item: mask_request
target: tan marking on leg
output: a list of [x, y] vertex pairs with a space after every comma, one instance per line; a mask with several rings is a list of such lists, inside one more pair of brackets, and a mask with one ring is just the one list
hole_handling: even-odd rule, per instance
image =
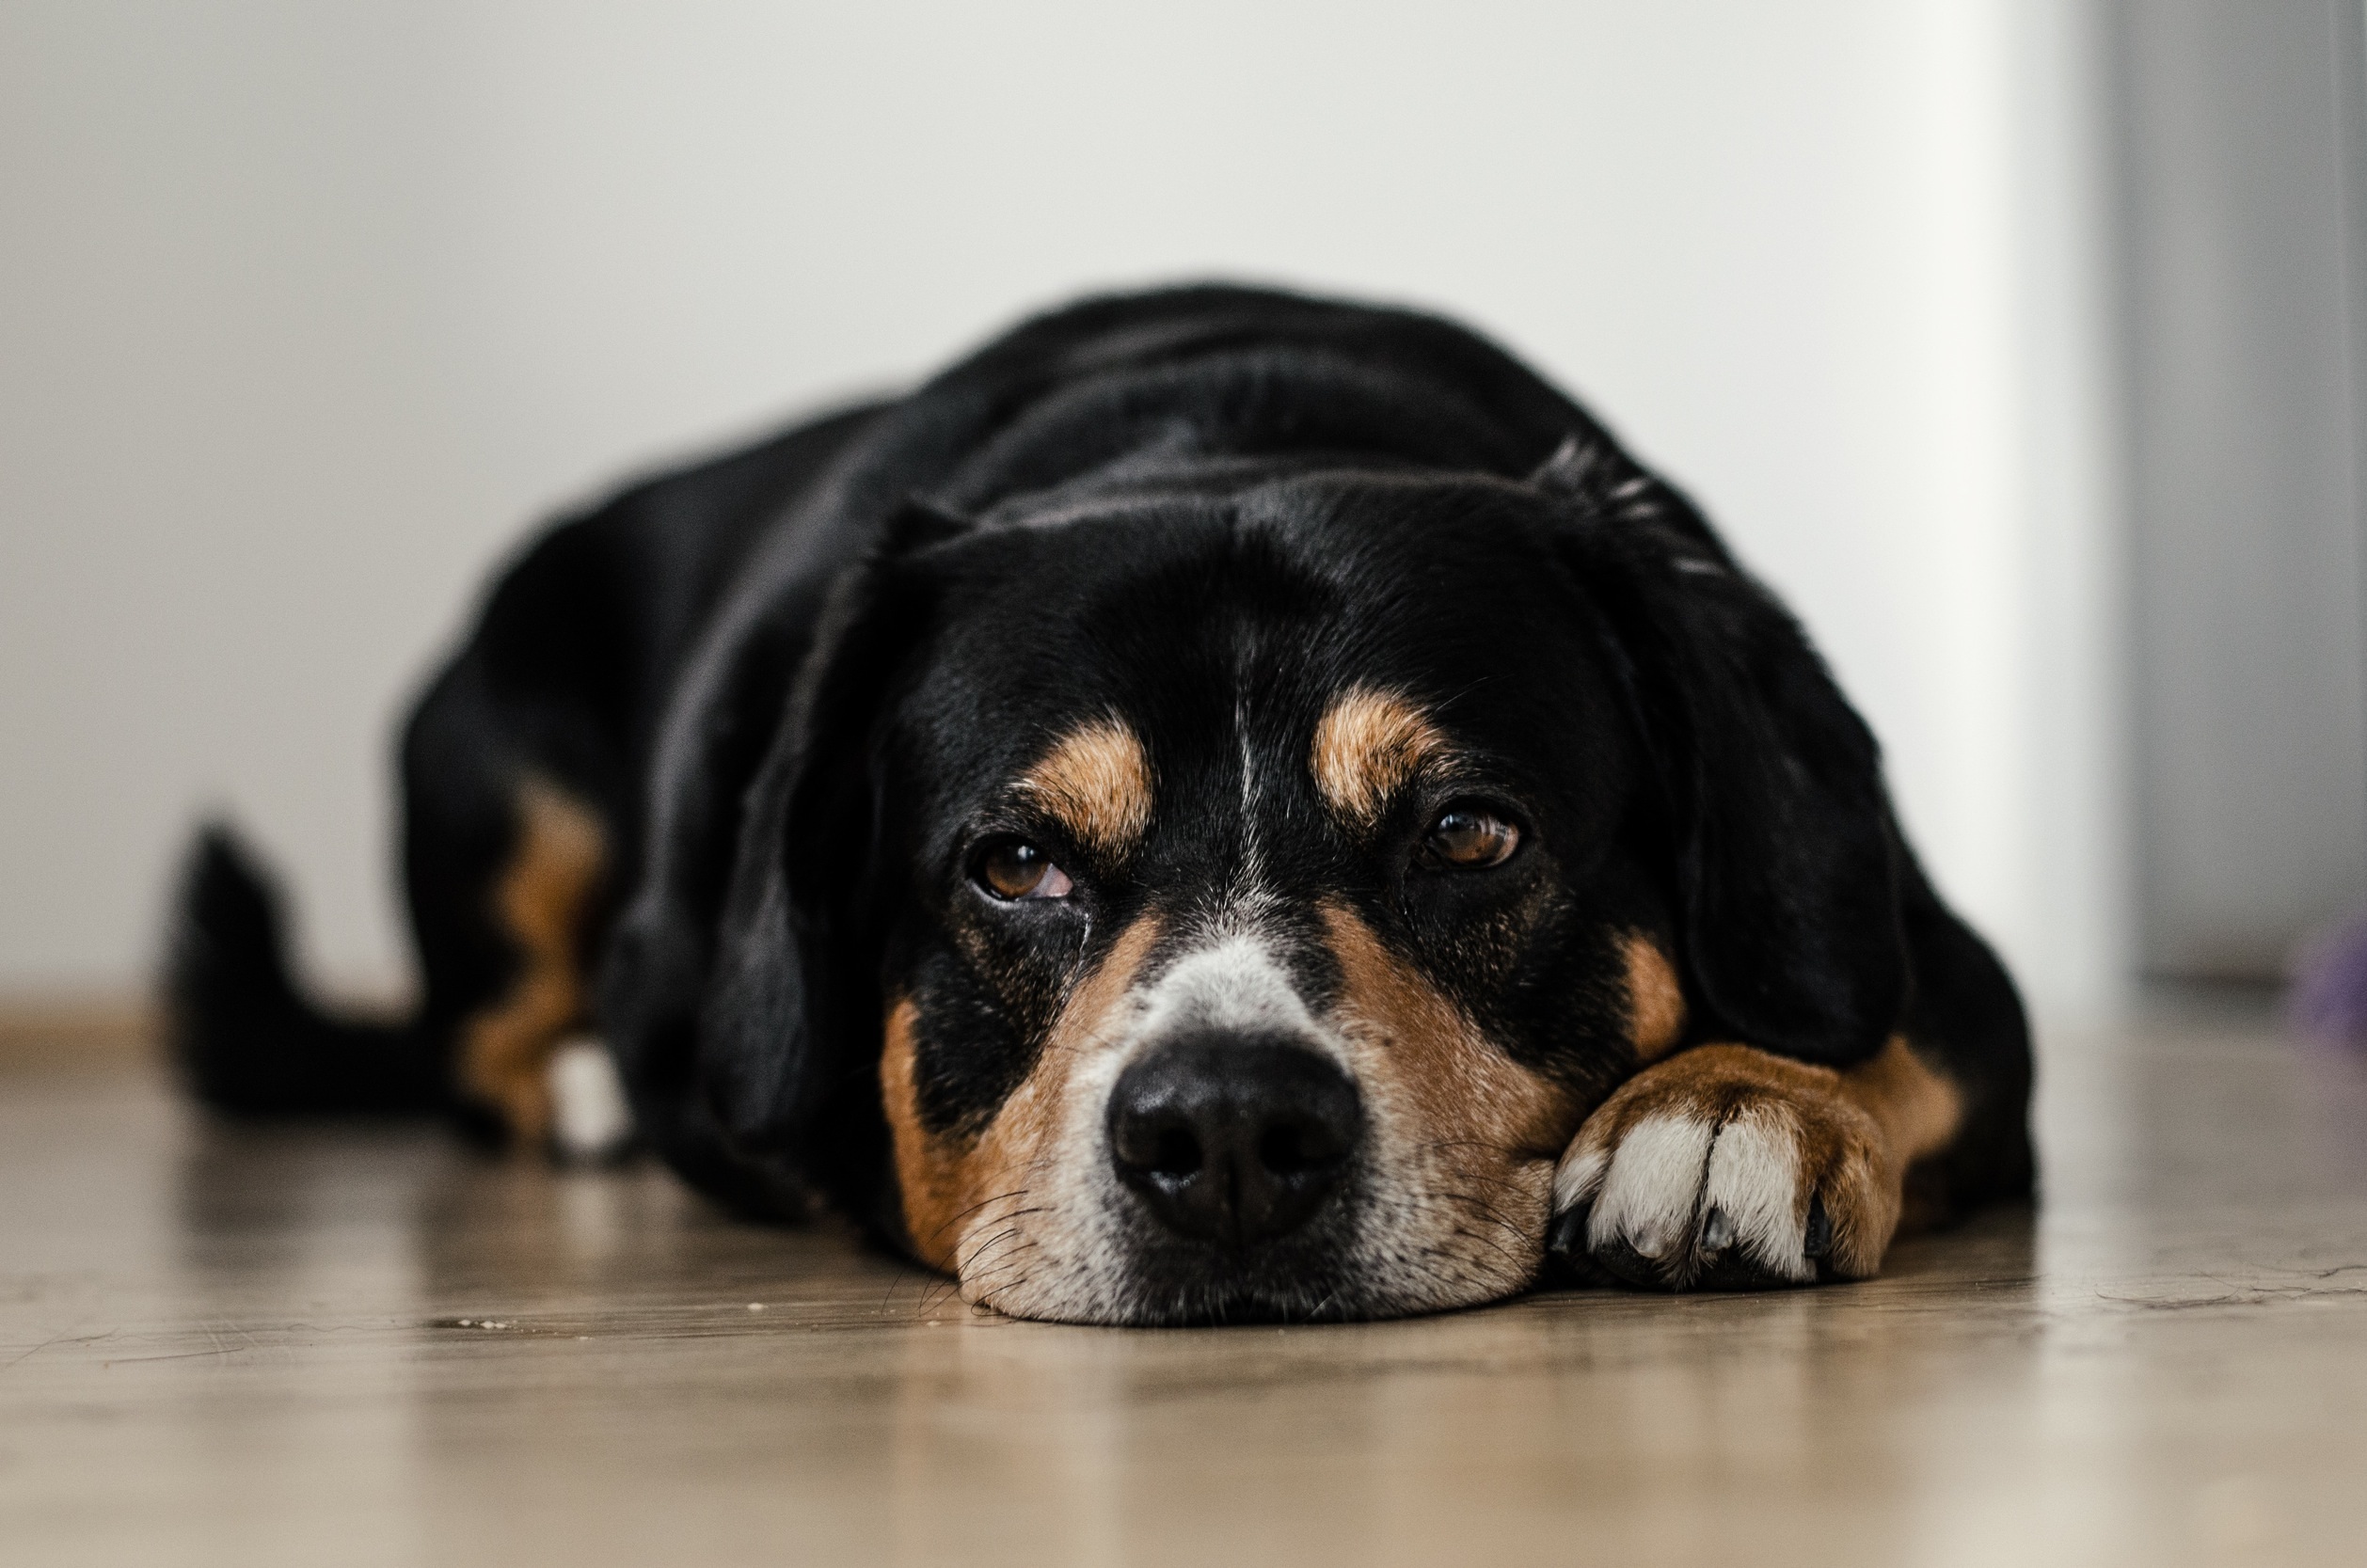
[[1309, 764], [1319, 791], [1331, 809], [1352, 827], [1364, 831], [1375, 825], [1391, 798], [1421, 768], [1448, 752], [1448, 742], [1421, 707], [1400, 695], [1357, 686], [1339, 697], [1317, 723]]
[[1893, 1036], [1870, 1060], [1843, 1071], [1731, 1043], [1697, 1046], [1640, 1071], [1590, 1116], [1563, 1163], [1559, 1199], [1565, 1204], [1593, 1197], [1623, 1142], [1646, 1123], [1717, 1129], [1744, 1117], [1754, 1128], [1788, 1136], [1797, 1156], [1798, 1186], [1792, 1199], [1794, 1224], [1804, 1224], [1813, 1197], [1822, 1195], [1834, 1233], [1825, 1266], [1845, 1278], [1874, 1275], [1898, 1226], [1907, 1167], [1947, 1146], [1962, 1119], [1962, 1097], [1954, 1085], [1916, 1056], [1903, 1037]]
[[[898, 1169], [905, 1225], [919, 1257], [932, 1267], [959, 1275], [989, 1238], [1016, 1224], [1028, 1190], [1064, 1152], [1055, 1146], [1067, 1123], [1069, 1082], [1085, 1056], [1108, 1041], [1110, 1024], [1158, 934], [1159, 920], [1147, 915], [1120, 934], [1103, 961], [1072, 988], [1029, 1071], [981, 1132], [933, 1134], [920, 1123], [914, 1077], [918, 1008], [910, 999], [898, 999], [889, 1010], [880, 1075]], [[973, 1281], [964, 1275], [964, 1299], [972, 1299]]]
[[551, 1114], [547, 1069], [557, 1042], [584, 1022], [588, 1009], [580, 958], [583, 919], [605, 866], [606, 844], [602, 824], [591, 809], [545, 781], [529, 777], [516, 792], [519, 825], [516, 847], [492, 892], [496, 923], [516, 947], [519, 968], [507, 991], [495, 1005], [470, 1017], [463, 1026], [458, 1065], [459, 1085], [468, 1097], [499, 1112], [516, 1142], [537, 1144], [548, 1134]]
[[1903, 1164], [1941, 1151], [1953, 1138], [1962, 1120], [1962, 1103], [1959, 1089], [1915, 1054], [1905, 1036], [1893, 1036], [1874, 1058], [1841, 1074], [1841, 1092], [1875, 1118], [1884, 1129]]
[[1648, 1064], [1666, 1054], [1678, 1041], [1686, 1018], [1685, 1002], [1673, 965], [1660, 948], [1640, 931], [1624, 938], [1629, 1037], [1639, 1063]]
[[1122, 858], [1149, 827], [1152, 802], [1152, 777], [1145, 746], [1132, 729], [1112, 716], [1093, 721], [1065, 736], [1018, 781], [1022, 791], [1036, 800], [1081, 842], [1107, 855]]

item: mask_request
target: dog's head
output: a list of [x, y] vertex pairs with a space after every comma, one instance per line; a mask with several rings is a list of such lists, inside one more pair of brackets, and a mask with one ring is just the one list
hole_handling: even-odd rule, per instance
[[1539, 1266], [1553, 1166], [1589, 1109], [1641, 1063], [1708, 1033], [1817, 1058], [1851, 1056], [1892, 1026], [1902, 992], [1893, 839], [1870, 741], [1787, 617], [1689, 526], [1665, 491], [1611, 507], [1577, 484], [1364, 474], [1103, 490], [962, 523], [917, 510], [838, 592], [788, 712], [748, 791], [699, 1028], [705, 1100], [735, 1147], [850, 1194], [871, 1188], [884, 1225], [977, 1301], [1020, 1315], [1117, 1323], [1390, 1314], [1486, 1301], [1524, 1287]]

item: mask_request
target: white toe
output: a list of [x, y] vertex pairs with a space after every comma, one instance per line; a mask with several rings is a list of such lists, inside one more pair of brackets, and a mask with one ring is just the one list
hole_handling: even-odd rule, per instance
[[1601, 1145], [1581, 1140], [1564, 1158], [1555, 1174], [1553, 1189], [1553, 1210], [1558, 1215], [1594, 1198], [1609, 1162], [1609, 1152]]
[[1614, 1238], [1623, 1238], [1639, 1255], [1655, 1259], [1668, 1255], [1690, 1237], [1714, 1130], [1711, 1124], [1690, 1116], [1648, 1117], [1628, 1131], [1613, 1156], [1588, 1226], [1589, 1245], [1598, 1247]]
[[1754, 1105], [1740, 1110], [1719, 1130], [1710, 1156], [1705, 1202], [1730, 1221], [1735, 1241], [1759, 1267], [1787, 1279], [1804, 1280], [1813, 1276], [1813, 1265], [1804, 1258], [1804, 1218], [1800, 1198], [1801, 1171], [1798, 1136], [1791, 1117], [1772, 1105]]

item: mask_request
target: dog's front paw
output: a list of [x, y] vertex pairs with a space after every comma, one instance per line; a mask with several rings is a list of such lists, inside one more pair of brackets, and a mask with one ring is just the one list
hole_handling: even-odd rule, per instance
[[1631, 1284], [1665, 1290], [1759, 1288], [1872, 1275], [1878, 1268], [1900, 1212], [1902, 1164], [1882, 1124], [1847, 1093], [1841, 1073], [1738, 1045], [1698, 1047], [1645, 1069], [1620, 1088], [1587, 1119], [1557, 1167], [1549, 1249], [1585, 1274], [1606, 1274]]

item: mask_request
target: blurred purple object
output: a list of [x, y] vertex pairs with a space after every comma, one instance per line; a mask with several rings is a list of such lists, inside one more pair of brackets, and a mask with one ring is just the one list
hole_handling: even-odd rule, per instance
[[2367, 913], [2354, 915], [2306, 942], [2296, 962], [2286, 1006], [2294, 1026], [2315, 1040], [2367, 1051]]

